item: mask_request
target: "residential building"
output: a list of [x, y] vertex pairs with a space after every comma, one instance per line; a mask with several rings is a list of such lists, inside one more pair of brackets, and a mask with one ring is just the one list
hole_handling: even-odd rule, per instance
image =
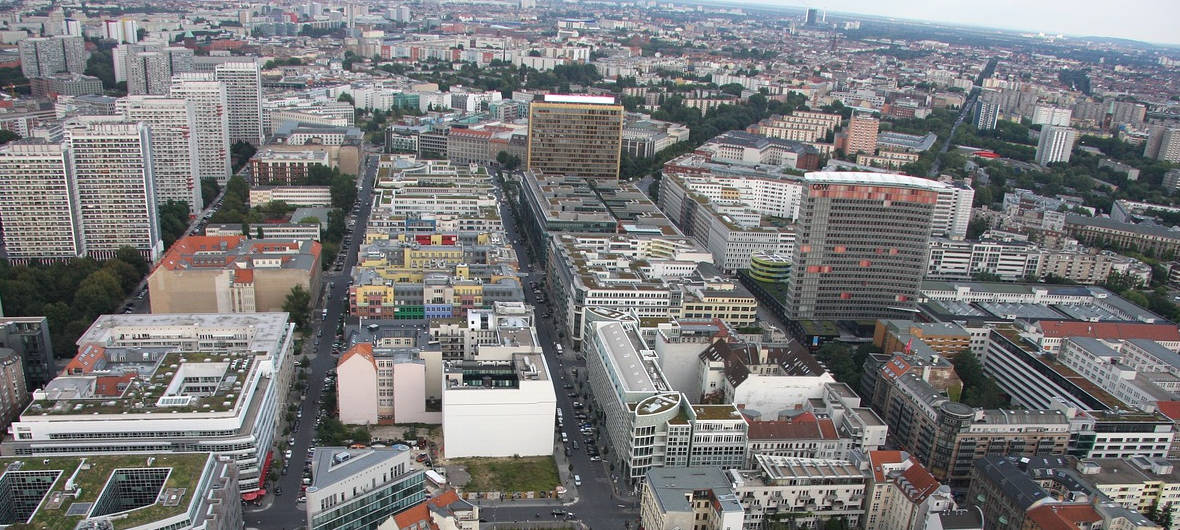
[[223, 187], [231, 173], [229, 130], [229, 113], [225, 86], [207, 74], [182, 74], [173, 77], [169, 93], [171, 97], [184, 99], [192, 104], [194, 126], [193, 133], [197, 146], [197, 158], [196, 165], [198, 177], [215, 179]]
[[1077, 462], [1076, 469], [1080, 475], [1116, 504], [1139, 513], [1149, 513], [1152, 509], [1171, 513], [1173, 520], [1180, 515], [1180, 475], [1175, 468], [1176, 461], [1155, 457], [1133, 456], [1128, 458], [1096, 459], [1085, 459]]
[[0, 347], [0, 424], [6, 428], [17, 417], [28, 403], [30, 395], [26, 385], [25, 371], [22, 365], [22, 356], [16, 351], [9, 348]]
[[851, 155], [861, 152], [871, 154], [877, 153], [877, 136], [880, 123], [878, 119], [868, 115], [854, 114], [850, 119], [847, 135], [845, 153]]
[[891, 353], [914, 350], [914, 341], [919, 341], [943, 358], [952, 359], [962, 352], [970, 349], [972, 336], [970, 332], [957, 323], [929, 323], [906, 320], [882, 320], [877, 321], [874, 332], [873, 343], [887, 353]]
[[757, 124], [757, 133], [769, 137], [811, 143], [821, 142], [830, 134], [840, 127], [842, 120], [842, 115], [808, 111], [796, 111], [789, 115], [775, 115], [761, 121]]
[[828, 520], [841, 519], [850, 526], [860, 526], [865, 511], [864, 504], [868, 478], [854, 462], [845, 460], [811, 459], [758, 455], [756, 469], [749, 471], [730, 471], [731, 486], [745, 511], [743, 528], [747, 530], [761, 530], [769, 527], [772, 522], [778, 520], [778, 513], [786, 512], [800, 514], [792, 519], [801, 527], [818, 527]]
[[814, 413], [807, 412], [788, 418], [769, 421], [749, 419], [746, 468], [753, 468], [756, 464], [755, 456], [759, 454], [802, 458], [847, 459], [851, 448], [851, 440], [840, 436], [832, 419], [827, 417], [817, 417]]
[[453, 530], [478, 530], [480, 518], [479, 513], [479, 506], [461, 499], [453, 489], [447, 489], [439, 495], [432, 497], [397, 514], [393, 517], [391, 530], [412, 530], [426, 528], [435, 528]]
[[33, 259], [48, 260], [59, 260], [75, 258], [85, 254], [86, 249], [82, 231], [80, 206], [77, 195], [78, 189], [74, 176], [68, 146], [39, 139], [29, 139], [12, 142], [0, 148], [0, 223], [4, 225], [3, 235], [5, 251], [9, 259], [17, 263], [23, 263]]
[[281, 151], [269, 148], [263, 148], [250, 159], [249, 164], [253, 184], [259, 185], [273, 185], [286, 186], [306, 184], [311, 166], [318, 165], [329, 167], [328, 153], [321, 151]]
[[94, 94], [101, 94], [103, 89], [101, 80], [95, 77], [76, 73], [60, 73], [47, 76], [30, 78], [29, 80], [32, 94], [34, 98], [56, 99], [60, 96], [74, 96]]
[[709, 152], [711, 161], [752, 166], [768, 165], [801, 170], [817, 170], [819, 163], [819, 151], [814, 147], [803, 142], [758, 135], [742, 131], [729, 131], [711, 139], [697, 150]]
[[1093, 217], [1075, 214], [1065, 214], [1063, 230], [1070, 236], [1086, 244], [1096, 246], [1112, 245], [1122, 248], [1139, 252], [1151, 252], [1164, 259], [1172, 259], [1180, 254], [1180, 232], [1174, 231], [1170, 228], [1153, 223], [1137, 223], [1121, 222], [1105, 217]]
[[[1154, 126], [1150, 128], [1148, 140], [1145, 144], [1143, 156], [1149, 158], [1172, 162], [1180, 162], [1180, 128], [1160, 126]], [[1171, 189], [1175, 189], [1174, 185]]]
[[683, 468], [656, 468], [648, 471], [644, 479], [640, 504], [640, 515], [642, 528], [656, 530], [671, 530], [691, 528], [702, 530], [742, 530], [745, 511], [737, 499], [728, 475], [718, 467], [687, 467]]
[[933, 216], [939, 192], [946, 184], [909, 176], [848, 172], [818, 172], [807, 174], [793, 255], [793, 268], [788, 287], [789, 318], [796, 320], [874, 319], [907, 314], [917, 301], [919, 285], [925, 272]]
[[339, 419], [348, 425], [367, 425], [407, 423], [442, 424], [442, 417], [438, 405], [442, 397], [441, 382], [442, 360], [440, 351], [431, 353], [405, 346], [376, 348], [370, 343], [358, 343], [340, 356], [337, 365]]
[[148, 277], [152, 313], [242, 313], [282, 311], [286, 298], [296, 286], [313, 295], [319, 292], [321, 279], [321, 244], [312, 240], [247, 239], [244, 235], [218, 237], [186, 236], [175, 242]]
[[272, 202], [282, 202], [290, 206], [306, 207], [323, 207], [332, 206], [330, 188], [326, 186], [254, 186], [250, 188], [249, 203], [251, 207], [262, 206]]
[[769, 417], [775, 417], [783, 411], [797, 408], [810, 399], [821, 395], [826, 385], [836, 381], [803, 346], [793, 342], [788, 346], [775, 346], [717, 340], [699, 355], [698, 366], [699, 385], [697, 394], [691, 397], [694, 402], [710, 402], [733, 403], [748, 412], [756, 411]]
[[1046, 165], [1056, 162], [1069, 162], [1072, 151], [1077, 138], [1077, 130], [1066, 126], [1044, 125], [1041, 130], [1035, 155], [1035, 160], [1037, 164]]
[[627, 113], [622, 135], [622, 150], [637, 158], [651, 158], [661, 151], [678, 143], [689, 140], [690, 129], [686, 126], [678, 123], [648, 119], [644, 114]]
[[623, 127], [623, 106], [615, 104], [613, 97], [546, 95], [543, 102], [535, 102], [530, 105], [527, 164], [528, 169], [549, 175], [568, 176], [611, 181], [618, 179]]
[[85, 49], [85, 43], [82, 36], [56, 36], [41, 38], [26, 38], [17, 43], [20, 57], [20, 65], [22, 73], [26, 78], [43, 77], [62, 72], [81, 74], [85, 70], [88, 54]]
[[152, 530], [166, 528], [181, 530], [237, 530], [244, 525], [236, 468], [231, 460], [206, 452], [178, 452], [152, 455], [103, 455], [2, 458], [0, 464], [7, 470], [0, 479], [0, 487], [16, 492], [9, 497], [12, 505], [3, 522], [7, 526], [37, 528], [118, 528], [132, 530]]
[[1042, 125], [1066, 127], [1070, 125], [1072, 114], [1072, 110], [1068, 108], [1062, 108], [1045, 105], [1037, 105], [1034, 109], [1031, 120], [1032, 125]]
[[865, 461], [869, 479], [865, 489], [865, 514], [861, 526], [866, 530], [921, 529], [930, 514], [941, 512], [956, 507], [950, 488], [941, 484], [914, 458], [902, 451], [891, 451], [879, 450], [869, 452]]
[[[155, 181], [156, 204], [163, 205], [169, 200], [187, 203], [191, 215], [196, 215], [204, 209], [201, 193], [199, 169], [199, 161], [194, 105], [184, 99], [159, 96], [129, 96], [117, 102], [117, 108], [128, 121], [146, 123], [151, 134], [151, 154], [154, 161], [161, 161], [153, 166]], [[166, 80], [162, 92], [167, 93]]]
[[1027, 514], [1031, 510], [1043, 505], [1054, 503], [1054, 499], [1030, 477], [1024, 473], [1012, 459], [997, 455], [988, 455], [976, 461], [973, 467], [971, 484], [967, 497], [969, 503], [980, 508], [987, 523], [986, 528], [1023, 528]]
[[543, 355], [539, 353], [514, 353], [506, 358], [447, 362], [444, 367], [442, 399], [443, 445], [447, 458], [477, 457], [495, 457], [551, 455], [554, 447], [552, 433], [556, 417], [556, 396], [548, 367]]
[[161, 52], [155, 51], [145, 51], [129, 54], [126, 58], [127, 85], [128, 95], [166, 95], [169, 90], [171, 75], [171, 64], [168, 56]]
[[46, 317], [0, 317], [0, 347], [10, 349], [20, 355], [24, 373], [26, 389], [37, 389], [52, 379], [57, 374], [53, 347]]
[[973, 113], [973, 118], [972, 122], [978, 130], [991, 130], [995, 129], [1000, 109], [1000, 104], [986, 101], [982, 98], [977, 99]]
[[228, 62], [216, 65], [214, 69], [214, 79], [222, 83], [225, 88], [229, 126], [229, 140], [230, 144], [242, 141], [258, 146], [263, 142], [261, 92], [261, 81], [259, 65], [254, 61], [248, 62]]
[[313, 453], [311, 463], [311, 484], [307, 487], [305, 508], [308, 530], [323, 530], [349, 528], [376, 528], [394, 516], [423, 502], [426, 498], [424, 471], [414, 467], [410, 448], [403, 447], [353, 449], [342, 447], [318, 447]]
[[[50, 455], [138, 454], [147, 457], [200, 449], [231, 458], [238, 467], [238, 487], [248, 501], [256, 496], [270, 465], [276, 418], [291, 383], [293, 330], [286, 313], [258, 313], [246, 315], [206, 314], [102, 315], [78, 338], [78, 353], [58, 377], [33, 394], [33, 402], [11, 426], [12, 440], [0, 446], [2, 454], [23, 457]], [[192, 382], [212, 378], [220, 382], [213, 387]]]
[[151, 151], [150, 127], [146, 124], [123, 121], [123, 117], [76, 117], [65, 125], [65, 133], [73, 179], [77, 186], [76, 195], [79, 207], [81, 233], [85, 252], [96, 259], [110, 259], [121, 246], [131, 246], [153, 263], [164, 252], [160, 234], [155, 187], [155, 165]]

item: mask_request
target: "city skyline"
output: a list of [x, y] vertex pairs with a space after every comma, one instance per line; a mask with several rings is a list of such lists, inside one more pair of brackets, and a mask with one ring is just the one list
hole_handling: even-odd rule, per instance
[[[1021, 2], [1017, 0], [1002, 0], [984, 3], [969, 2], [965, 0], [936, 1], [930, 0], [915, 2], [889, 0], [882, 2], [863, 0], [812, 0], [800, 3], [796, 0], [755, 0], [756, 4], [780, 7], [815, 8], [842, 15], [869, 15], [901, 20], [910, 20], [1056, 35], [1128, 39], [1147, 43], [1180, 46], [1180, 33], [1176, 33], [1171, 23], [1180, 13], [1180, 5], [1164, 0], [1133, 0], [1134, 9], [1109, 9], [1109, 4], [1092, 0], [1065, 2], [1058, 0], [1046, 2]], [[1172, 14], [1171, 16], [1145, 17], [1144, 13]], [[1102, 17], [1094, 16], [1098, 11], [1103, 13]]]

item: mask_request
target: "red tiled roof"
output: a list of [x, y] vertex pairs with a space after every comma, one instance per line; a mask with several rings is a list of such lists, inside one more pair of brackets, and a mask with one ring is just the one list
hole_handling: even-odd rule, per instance
[[168, 270], [174, 270], [179, 263], [188, 261], [183, 257], [201, 251], [221, 250], [223, 246], [227, 249], [237, 247], [246, 237], [242, 235], [224, 236], [194, 236], [185, 237], [178, 240], [169, 248], [159, 265]]
[[1171, 419], [1176, 420], [1180, 419], [1180, 401], [1161, 401], [1157, 403], [1157, 407], [1160, 412]]
[[73, 359], [67, 364], [62, 373], [67, 375], [72, 374], [87, 374], [93, 371], [98, 363], [105, 359], [105, 348], [95, 343], [88, 343], [81, 346]]
[[1076, 322], [1054, 321], [1041, 321], [1037, 323], [1046, 337], [1058, 338], [1069, 337], [1089, 337], [1101, 339], [1146, 339], [1160, 341], [1180, 341], [1180, 328], [1173, 324], [1122, 323], [1104, 322]]
[[913, 464], [898, 477], [898, 485], [907, 496], [914, 503], [921, 503], [930, 495], [936, 491], [941, 485], [935, 477], [931, 474], [919, 463], [915, 459], [911, 458]]
[[[1027, 512], [1027, 520], [1035, 524], [1034, 528], [1041, 530], [1078, 530], [1082, 528], [1082, 523], [1093, 523], [1102, 521], [1102, 518], [1090, 504], [1060, 503], [1050, 503], [1033, 508]], [[1089, 524], [1084, 528], [1090, 528]]]
[[394, 516], [396, 527], [400, 529], [415, 528], [428, 528], [435, 530], [439, 528], [430, 515], [432, 511], [438, 511], [446, 513], [451, 513], [449, 507], [461, 500], [454, 490], [448, 490], [439, 495], [422, 502]]
[[750, 440], [804, 440], [817, 439], [833, 440], [838, 439], [834, 425], [830, 418], [817, 418], [813, 413], [804, 413], [790, 420], [776, 420], [766, 421], [750, 420], [747, 435]]
[[341, 355], [338, 361], [338, 366], [343, 366], [345, 362], [355, 356], [361, 356], [375, 367], [376, 365], [373, 353], [373, 347], [371, 343], [358, 343]]
[[118, 397], [122, 395], [123, 389], [119, 388], [120, 384], [125, 385], [133, 378], [138, 376], [138, 372], [130, 372], [120, 376], [101, 376], [96, 378], [96, 385], [95, 394], [101, 396]]
[[234, 282], [240, 284], [244, 284], [253, 283], [254, 279], [254, 273], [253, 269], [243, 268], [235, 269]]
[[874, 474], [875, 481], [882, 482], [885, 480], [885, 475], [882, 470], [881, 466], [885, 464], [897, 464], [905, 460], [903, 451], [889, 450], [877, 450], [869, 452], [869, 458]]

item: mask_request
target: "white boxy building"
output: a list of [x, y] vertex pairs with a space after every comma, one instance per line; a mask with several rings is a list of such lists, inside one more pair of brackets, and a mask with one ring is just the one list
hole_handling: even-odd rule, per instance
[[446, 362], [443, 376], [442, 411], [445, 454], [447, 458], [528, 456], [551, 455], [554, 448], [553, 432], [556, 410], [556, 396], [545, 358], [539, 353], [514, 353], [510, 358], [499, 360], [464, 360]]

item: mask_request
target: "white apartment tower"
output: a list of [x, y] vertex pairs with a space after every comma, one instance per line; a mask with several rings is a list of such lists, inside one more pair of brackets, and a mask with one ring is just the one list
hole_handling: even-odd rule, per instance
[[174, 98], [182, 98], [192, 104], [194, 119], [194, 135], [197, 146], [196, 170], [199, 178], [213, 178], [220, 184], [224, 185], [231, 173], [229, 132], [229, 113], [225, 86], [206, 73], [185, 73], [173, 77], [170, 95]]
[[14, 142], [0, 148], [0, 221], [3, 225], [3, 240], [9, 259], [19, 263], [31, 259], [63, 259], [76, 258], [85, 252], [79, 228], [79, 214], [67, 153], [61, 144], [49, 143], [38, 138]]
[[171, 200], [188, 203], [190, 212], [195, 215], [203, 209], [197, 169], [198, 152], [195, 131], [194, 105], [185, 99], [160, 96], [145, 96], [139, 95], [122, 98], [116, 104], [119, 111], [128, 121], [145, 123], [149, 127], [151, 135], [151, 153], [153, 160], [159, 161], [154, 168], [156, 200], [159, 205]]
[[1077, 138], [1077, 131], [1069, 127], [1046, 125], [1042, 128], [1034, 159], [1037, 164], [1044, 165], [1055, 162], [1068, 162], [1075, 142]]
[[162, 253], [155, 193], [149, 129], [146, 124], [125, 122], [120, 116], [87, 116], [68, 121], [64, 129], [81, 215], [80, 223], [86, 254], [97, 259], [110, 259], [122, 245], [137, 249], [145, 258], [154, 262]]
[[229, 139], [231, 144], [241, 140], [254, 145], [262, 144], [261, 89], [260, 68], [256, 62], [228, 62], [216, 65], [214, 72], [215, 79], [225, 85], [227, 101], [229, 106]]

